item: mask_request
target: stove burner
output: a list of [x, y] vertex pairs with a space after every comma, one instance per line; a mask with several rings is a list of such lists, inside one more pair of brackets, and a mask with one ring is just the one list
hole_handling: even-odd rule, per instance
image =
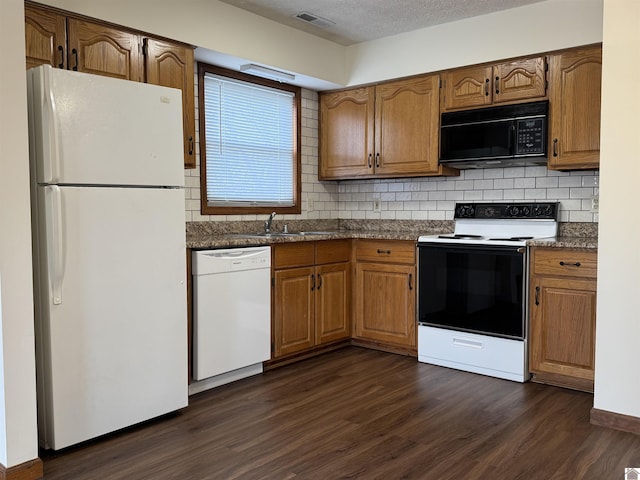
[[488, 240], [493, 241], [520, 241], [529, 240], [535, 238], [532, 236], [521, 236], [519, 237], [499, 238], [491, 238]]
[[480, 235], [468, 234], [452, 234], [450, 235], [439, 235], [438, 239], [439, 238], [448, 239], [479, 239], [484, 238]]

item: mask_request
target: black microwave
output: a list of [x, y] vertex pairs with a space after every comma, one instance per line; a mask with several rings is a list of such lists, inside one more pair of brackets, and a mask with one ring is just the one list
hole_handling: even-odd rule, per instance
[[440, 138], [440, 164], [458, 168], [477, 168], [499, 166], [543, 165], [547, 163], [547, 141], [548, 101], [500, 106], [471, 110], [445, 113], [441, 115]]

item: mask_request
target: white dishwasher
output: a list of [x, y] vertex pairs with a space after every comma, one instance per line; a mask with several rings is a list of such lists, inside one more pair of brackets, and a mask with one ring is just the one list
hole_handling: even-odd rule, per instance
[[193, 346], [193, 375], [196, 382], [190, 386], [190, 394], [263, 372], [262, 362], [270, 359], [271, 341], [270, 300], [270, 246], [196, 251], [192, 253], [194, 337]]

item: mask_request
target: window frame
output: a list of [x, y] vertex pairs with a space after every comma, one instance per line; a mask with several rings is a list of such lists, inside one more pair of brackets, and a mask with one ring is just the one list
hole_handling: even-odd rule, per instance
[[[198, 63], [198, 97], [199, 119], [200, 165], [201, 211], [202, 215], [231, 215], [268, 214], [274, 211], [279, 214], [301, 214], [301, 88], [296, 86], [250, 75], [205, 63]], [[204, 97], [204, 78], [207, 73], [214, 74], [259, 85], [294, 93], [293, 152], [294, 156], [293, 169], [293, 206], [212, 206], [207, 203], [206, 147], [206, 135]]]

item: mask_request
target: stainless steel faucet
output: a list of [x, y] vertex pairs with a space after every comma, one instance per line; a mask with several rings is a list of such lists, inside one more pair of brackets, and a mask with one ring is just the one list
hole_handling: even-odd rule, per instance
[[276, 214], [276, 212], [272, 212], [269, 217], [264, 223], [265, 233], [270, 233], [273, 220]]

